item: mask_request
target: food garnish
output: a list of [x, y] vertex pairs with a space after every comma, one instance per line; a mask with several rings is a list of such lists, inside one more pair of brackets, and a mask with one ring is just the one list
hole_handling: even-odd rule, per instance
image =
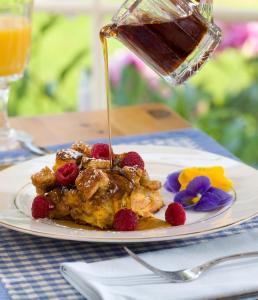
[[93, 158], [97, 159], [108, 160], [110, 159], [110, 149], [108, 144], [98, 143], [96, 144], [94, 144], [91, 150], [91, 154]]
[[123, 167], [125, 166], [132, 167], [136, 166], [144, 170], [145, 164], [141, 156], [136, 152], [135, 152], [131, 151], [133, 152], [128, 152], [125, 156], [121, 162], [121, 166]]
[[218, 188], [226, 192], [228, 192], [232, 190], [233, 185], [232, 181], [225, 176], [224, 168], [219, 166], [214, 166], [216, 167], [200, 168], [196, 167], [192, 168], [187, 168], [182, 171], [178, 179], [181, 185], [181, 190], [184, 190], [191, 180], [192, 181], [195, 177], [200, 176], [205, 176], [209, 178], [211, 182], [211, 186], [217, 188]]
[[79, 169], [76, 163], [68, 163], [58, 169], [57, 170], [55, 174], [56, 176], [56, 180], [59, 184], [63, 186], [67, 186], [73, 184], [74, 184], [76, 179], [79, 174]]
[[169, 174], [165, 183], [165, 189], [169, 191], [169, 192], [176, 193], [180, 191], [181, 185], [179, 181], [179, 178], [181, 171], [179, 171]]
[[48, 218], [51, 210], [54, 209], [54, 205], [53, 204], [47, 197], [43, 196], [38, 196], [34, 198], [32, 205], [32, 214], [33, 218], [37, 219], [44, 218]]
[[177, 203], [171, 203], [168, 207], [166, 211], [165, 216], [166, 222], [174, 226], [184, 225], [186, 221], [186, 215], [184, 207], [181, 204]]
[[225, 176], [223, 167], [212, 167], [210, 168], [188, 168], [181, 171], [170, 174], [167, 179], [165, 186], [167, 190], [175, 193], [174, 202], [179, 203], [186, 209], [192, 209], [196, 211], [212, 211], [231, 204], [233, 201], [233, 196], [227, 192], [233, 191], [233, 186], [232, 181]]
[[116, 213], [114, 217], [113, 228], [118, 231], [135, 231], [138, 223], [138, 217], [136, 213], [130, 209], [121, 209]]

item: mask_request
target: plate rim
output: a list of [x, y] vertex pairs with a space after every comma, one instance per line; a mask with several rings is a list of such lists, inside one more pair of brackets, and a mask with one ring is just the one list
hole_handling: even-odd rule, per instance
[[[161, 236], [151, 236], [131, 237], [125, 236], [124, 238], [118, 237], [99, 237], [97, 238], [81, 236], [74, 236], [70, 235], [66, 237], [65, 234], [55, 233], [50, 234], [47, 232], [24, 228], [16, 226], [4, 221], [0, 220], [0, 225], [13, 230], [24, 233], [42, 237], [65, 240], [82, 241], [86, 242], [113, 243], [131, 243], [163, 241], [183, 239], [207, 234], [216, 232], [227, 229], [240, 224], [253, 218], [258, 216], [258, 211], [251, 215], [237, 220], [231, 223], [217, 227], [213, 229], [204, 229], [200, 231], [189, 233], [180, 233], [172, 235], [168, 233]], [[236, 162], [236, 164], [244, 165], [246, 167], [253, 169], [253, 168], [247, 165], [242, 162], [214, 153], [203, 150], [181, 147], [166, 146], [152, 145], [136, 145], [130, 144], [130, 147], [134, 148], [138, 147], [143, 149], [147, 146], [152, 148], [166, 149], [173, 150], [173, 149], [178, 151], [183, 150], [189, 153], [195, 152], [201, 154], [199, 153], [204, 153], [218, 157], [222, 157], [229, 160]], [[44, 159], [49, 159], [56, 154], [51, 154], [43, 157], [37, 158], [23, 162], [15, 166], [9, 168], [0, 172], [0, 175], [8, 171], [10, 172], [18, 167], [22, 168], [22, 166], [33, 162], [37, 163]], [[120, 144], [122, 145], [113, 145], [114, 148], [120, 148], [126, 147], [128, 150], [128, 145]], [[19, 190], [16, 189], [15, 194], [15, 199]]]
[[239, 220], [231, 224], [225, 225], [221, 227], [205, 231], [188, 234], [183, 234], [171, 236], [172, 235], [157, 237], [152, 237], [130, 238], [125, 238], [124, 240], [120, 238], [119, 239], [115, 238], [96, 238], [78, 237], [74, 238], [71, 236], [65, 238], [65, 236], [56, 234], [48, 235], [47, 233], [38, 231], [28, 230], [8, 224], [4, 224], [0, 220], [0, 225], [6, 228], [13, 230], [17, 232], [25, 233], [34, 236], [47, 238], [70, 241], [90, 242], [95, 243], [139, 243], [144, 242], [142, 243], [152, 242], [176, 240], [182, 239], [191, 238], [202, 236], [218, 232], [227, 229], [229, 229], [258, 216], [258, 212], [246, 219]]

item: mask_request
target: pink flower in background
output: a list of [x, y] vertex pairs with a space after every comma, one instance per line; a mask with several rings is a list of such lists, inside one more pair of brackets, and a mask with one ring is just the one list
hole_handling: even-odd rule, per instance
[[250, 23], [239, 23], [231, 24], [221, 23], [220, 26], [222, 28], [223, 36], [222, 42], [219, 48], [219, 51], [223, 51], [225, 49], [230, 48], [234, 48], [242, 50], [245, 53], [249, 55], [254, 55], [258, 53], [258, 22], [252, 22]]
[[124, 68], [130, 65], [133, 65], [138, 71], [140, 73], [147, 79], [151, 87], [156, 88], [158, 85], [159, 78], [157, 74], [153, 71], [142, 61], [135, 55], [133, 53], [126, 51], [120, 51], [115, 54], [111, 56], [109, 67], [109, 71], [110, 79], [113, 85], [116, 86], [118, 85], [121, 78], [121, 75]]
[[249, 37], [246, 43], [245, 47], [246, 52], [247, 52], [254, 55], [258, 53], [258, 22], [247, 23], [247, 28], [249, 35]]
[[245, 24], [223, 24], [219, 26], [222, 28], [223, 36], [222, 42], [220, 46], [220, 50], [223, 50], [227, 48], [239, 48], [241, 49], [248, 38], [248, 32], [247, 28]]

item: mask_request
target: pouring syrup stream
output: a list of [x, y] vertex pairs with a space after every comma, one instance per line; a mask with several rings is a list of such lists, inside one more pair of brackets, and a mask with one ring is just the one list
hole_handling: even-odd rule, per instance
[[116, 36], [115, 31], [112, 30], [112, 26], [108, 25], [104, 27], [103, 27], [100, 32], [100, 39], [102, 44], [104, 61], [105, 75], [106, 98], [107, 106], [107, 114], [108, 126], [109, 146], [109, 152], [110, 168], [112, 169], [113, 165], [112, 148], [112, 138], [111, 117], [111, 99], [110, 94], [109, 73], [109, 62], [108, 47], [107, 38], [110, 37], [114, 37]]

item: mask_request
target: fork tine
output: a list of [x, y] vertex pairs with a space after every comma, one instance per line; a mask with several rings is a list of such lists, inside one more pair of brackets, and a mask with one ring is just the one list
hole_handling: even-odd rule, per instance
[[159, 269], [149, 264], [145, 261], [143, 260], [129, 249], [128, 248], [124, 246], [124, 250], [134, 259], [139, 263], [152, 272], [157, 275], [163, 278], [167, 278], [166, 273], [166, 272]]
[[172, 283], [181, 282], [187, 281], [183, 278], [182, 277], [182, 271], [176, 271], [174, 272], [170, 271], [170, 272], [159, 269], [151, 265], [142, 259], [137, 255], [131, 251], [131, 250], [124, 246], [124, 250], [134, 259], [139, 263], [152, 272], [158, 276], [162, 278], [167, 280], [167, 281]]

